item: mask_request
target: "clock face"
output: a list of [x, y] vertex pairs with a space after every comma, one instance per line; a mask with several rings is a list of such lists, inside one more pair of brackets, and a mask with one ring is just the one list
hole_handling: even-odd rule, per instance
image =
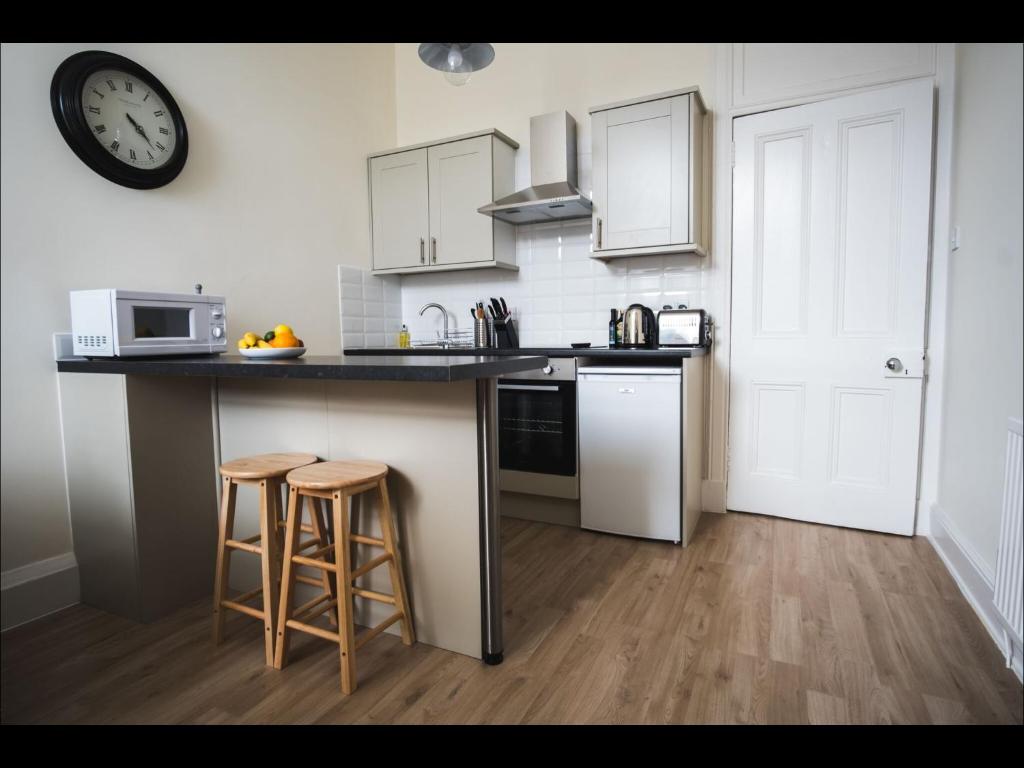
[[137, 77], [112, 69], [103, 69], [90, 74], [83, 87], [81, 103], [84, 117], [95, 138], [113, 157], [135, 168], [160, 168], [172, 157], [177, 137], [168, 107], [151, 86]]
[[50, 98], [53, 115], [62, 136], [76, 156], [95, 172], [112, 182], [135, 189], [154, 189], [172, 182], [183, 169], [188, 155], [188, 136], [184, 118], [173, 96], [153, 74], [135, 62], [117, 54], [103, 51], [83, 51], [70, 56], [59, 65], [51, 81]]

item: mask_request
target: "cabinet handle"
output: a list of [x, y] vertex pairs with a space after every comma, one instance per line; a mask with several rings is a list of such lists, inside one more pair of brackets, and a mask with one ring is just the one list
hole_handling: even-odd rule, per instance
[[602, 249], [602, 219], [599, 217], [597, 220], [597, 249]]
[[420, 261], [422, 265], [426, 263], [425, 256], [425, 242], [424, 238], [419, 238]]
[[432, 258], [431, 256], [432, 263], [437, 264], [437, 241], [436, 237], [431, 237], [431, 246]]

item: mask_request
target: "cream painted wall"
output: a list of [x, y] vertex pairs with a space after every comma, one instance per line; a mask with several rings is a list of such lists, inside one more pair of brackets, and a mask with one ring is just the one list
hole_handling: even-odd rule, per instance
[[1024, 208], [1022, 165], [1024, 50], [1020, 44], [957, 45], [956, 123], [953, 143], [952, 224], [960, 227], [961, 247], [950, 256], [941, 466], [938, 507], [965, 540], [959, 542], [995, 571], [1001, 508], [1008, 418], [1024, 415], [1024, 248], [1021, 213]]
[[579, 123], [578, 147], [581, 153], [589, 153], [590, 133], [588, 109], [592, 106], [697, 84], [710, 107], [713, 48], [711, 44], [526, 44], [494, 43], [495, 59], [489, 67], [473, 75], [469, 83], [460, 87], [451, 86], [438, 71], [429, 69], [418, 59], [416, 43], [395, 45], [397, 145], [413, 144], [493, 126], [506, 133], [522, 145], [517, 157], [517, 186], [527, 184], [529, 171], [529, 117], [565, 108]]
[[[67, 512], [51, 333], [69, 329], [68, 291], [77, 288], [115, 287], [190, 291], [194, 283], [227, 296], [229, 336], [285, 321], [296, 327], [314, 354], [336, 354], [340, 347], [337, 293], [337, 263], [369, 266], [368, 219], [365, 154], [395, 141], [394, 54], [391, 45], [128, 45], [4, 44], [0, 49], [2, 69], [2, 173], [0, 177], [2, 272], [2, 471], [0, 477], [3, 571], [69, 551], [72, 545]], [[49, 88], [54, 69], [71, 53], [94, 48], [122, 53], [152, 71], [171, 90], [186, 116], [191, 150], [184, 172], [168, 186], [157, 190], [137, 191], [114, 185], [88, 169], [65, 144], [50, 113]]]

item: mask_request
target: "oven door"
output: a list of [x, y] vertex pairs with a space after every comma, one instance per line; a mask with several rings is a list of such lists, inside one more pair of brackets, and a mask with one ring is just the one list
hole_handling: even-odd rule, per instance
[[209, 304], [202, 302], [150, 300], [143, 299], [117, 299], [115, 306], [117, 333], [117, 355], [124, 356], [200, 353], [211, 352]]
[[498, 387], [499, 413], [499, 486], [500, 490], [563, 498], [578, 498], [576, 381], [541, 380], [537, 381], [518, 379], [499, 379]]

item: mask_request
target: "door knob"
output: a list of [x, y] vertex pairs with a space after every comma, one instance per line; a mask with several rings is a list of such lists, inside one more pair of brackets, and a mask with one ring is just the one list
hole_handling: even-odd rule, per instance
[[896, 372], [903, 368], [902, 363], [900, 359], [895, 357], [890, 357], [885, 363], [885, 367], [891, 371]]

